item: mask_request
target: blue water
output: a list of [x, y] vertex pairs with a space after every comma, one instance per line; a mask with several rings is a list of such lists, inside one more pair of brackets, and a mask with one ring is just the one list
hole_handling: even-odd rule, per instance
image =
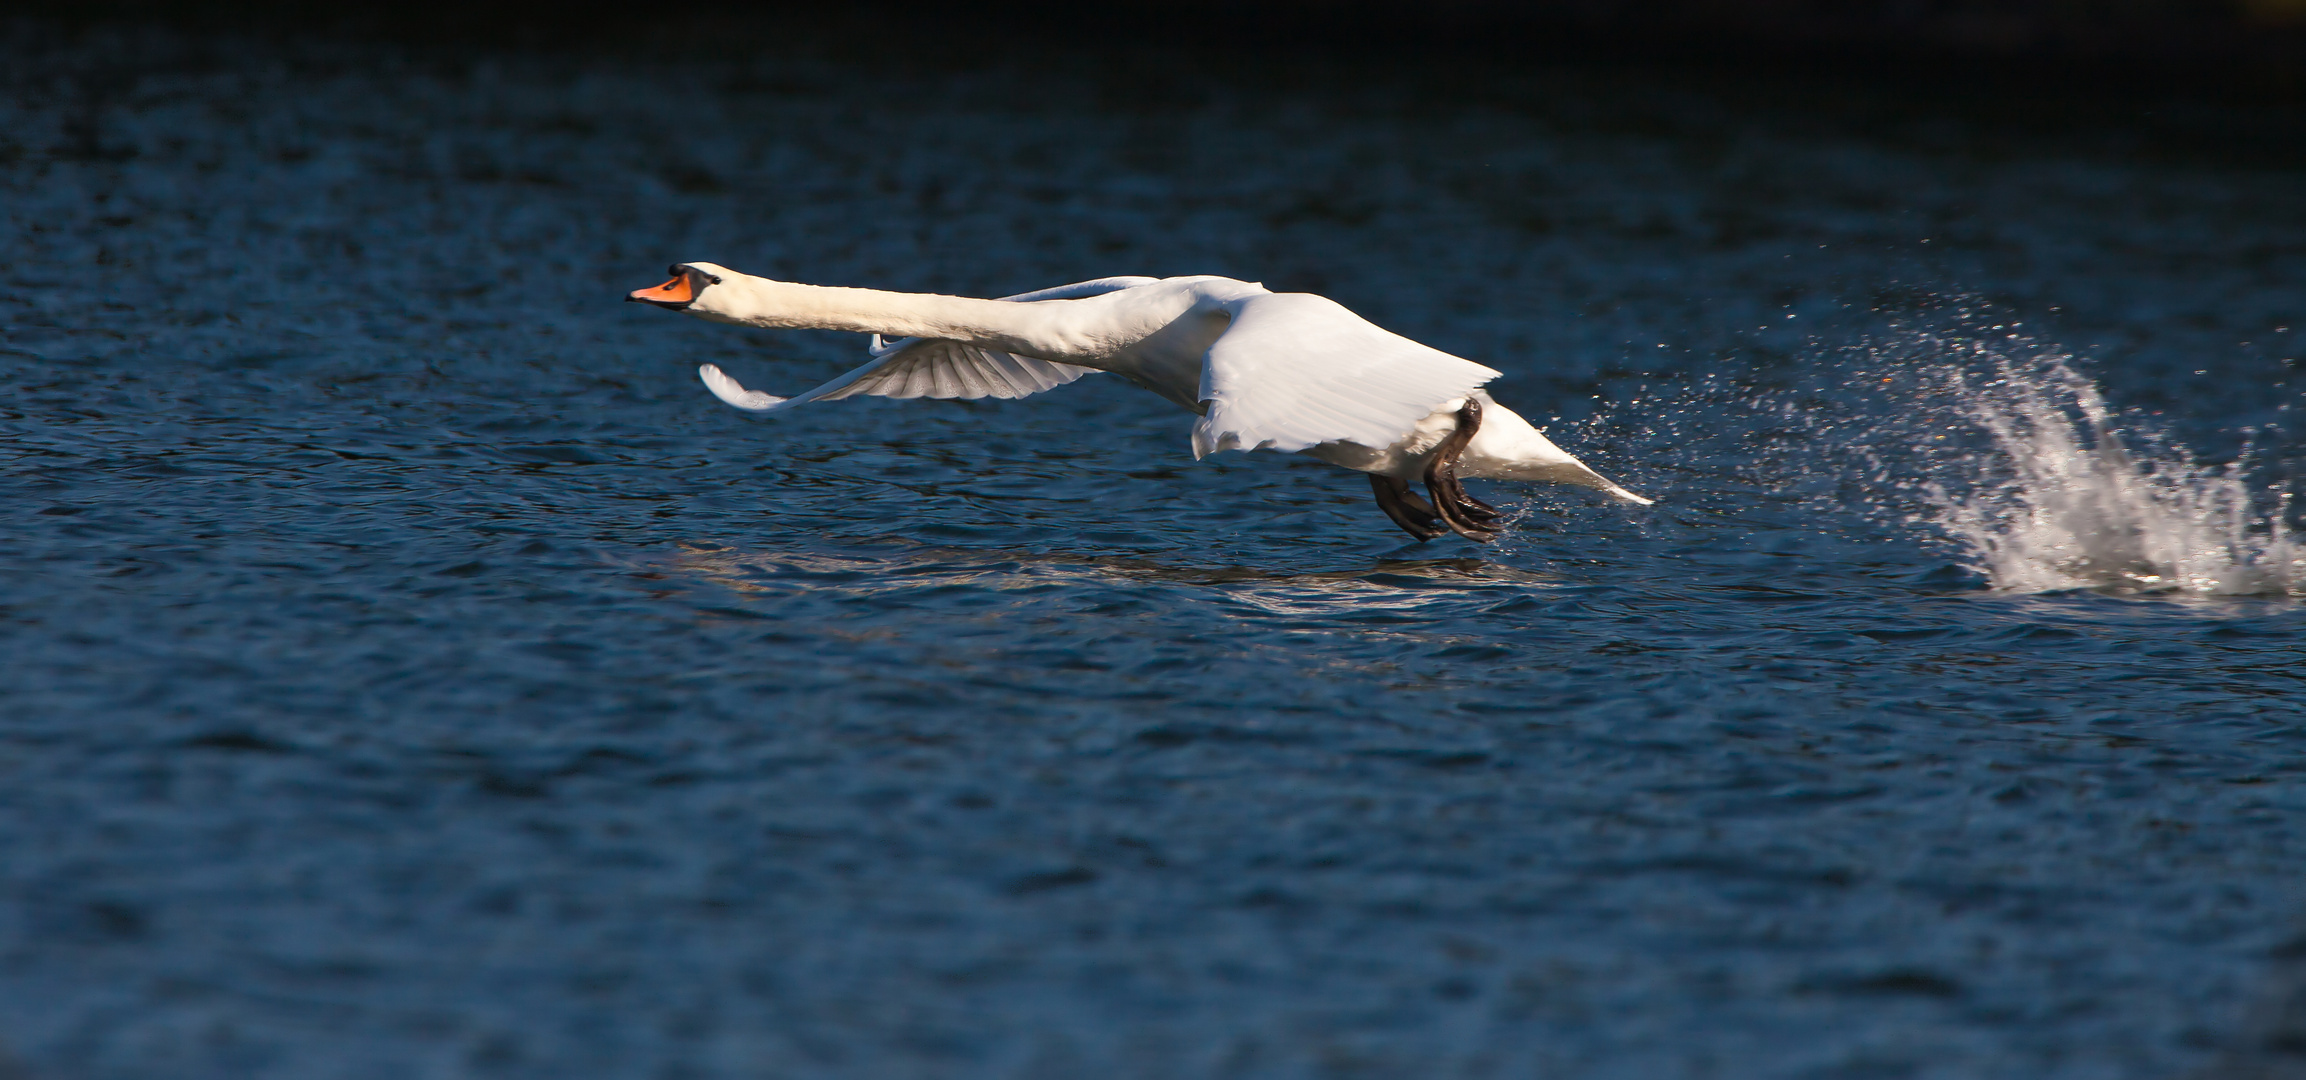
[[[0, 115], [0, 1042], [23, 1077], [2184, 1077], [2296, 1066], [2296, 941], [2306, 910], [2306, 615], [2279, 560], [2292, 478], [2306, 216], [2297, 172], [2008, 138], [1956, 116], [1848, 124], [1639, 73], [1472, 71], [1465, 83], [1370, 80], [1343, 63], [1144, 92], [1089, 63], [856, 67], [806, 50], [690, 65], [16, 25]], [[1506, 370], [1495, 394], [1658, 506], [1489, 485], [1520, 516], [1499, 544], [1412, 543], [1377, 513], [1359, 476], [1278, 454], [1190, 456], [1185, 413], [1106, 376], [1020, 402], [842, 401], [765, 421], [716, 404], [694, 378], [700, 361], [787, 394], [861, 361], [856, 336], [736, 331], [617, 301], [687, 258], [795, 280], [993, 296], [1108, 274], [1221, 273], [1331, 295], [1387, 327]], [[2078, 425], [2077, 460], [2102, 448], [2052, 368], [2101, 393], [2147, 474], [2198, 494], [2223, 477], [2245, 493], [2229, 562], [2272, 559], [2242, 596], [2118, 575], [2045, 590], [1979, 546], [2048, 494], [1976, 420]], [[2179, 498], [2110, 526], [2134, 536], [2209, 512]]]

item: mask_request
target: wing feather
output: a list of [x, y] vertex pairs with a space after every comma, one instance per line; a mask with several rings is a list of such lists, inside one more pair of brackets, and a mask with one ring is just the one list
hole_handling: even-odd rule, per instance
[[1350, 442], [1378, 449], [1393, 445], [1439, 408], [1495, 378], [1500, 372], [1383, 330], [1328, 299], [1307, 294], [1265, 294], [1246, 298], [1230, 306], [1233, 322], [1205, 354], [1199, 397], [1209, 406], [1193, 432], [1196, 458], [1218, 450], [1268, 448], [1292, 452], [1327, 442]]
[[[747, 389], [715, 365], [700, 366], [700, 378], [719, 399], [735, 407], [758, 412], [780, 411], [813, 401], [828, 401], [860, 396], [947, 399], [1016, 399], [1064, 385], [1092, 373], [1095, 369], [1002, 352], [948, 340], [909, 338], [887, 341], [874, 334], [870, 351], [873, 360], [805, 393], [787, 399]], [[1018, 302], [1070, 299], [1099, 295], [1158, 281], [1149, 277], [1110, 277], [1001, 298]]]

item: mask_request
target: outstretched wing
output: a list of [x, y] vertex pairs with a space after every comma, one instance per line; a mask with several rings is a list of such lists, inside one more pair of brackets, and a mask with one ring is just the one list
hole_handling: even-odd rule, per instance
[[1204, 357], [1199, 397], [1208, 407], [1192, 434], [1196, 458], [1218, 450], [1269, 448], [1293, 452], [1326, 442], [1349, 442], [1380, 449], [1396, 443], [1441, 406], [1464, 397], [1501, 373], [1381, 329], [1329, 299], [1308, 294], [1263, 294], [1231, 304], [1232, 322]]
[[1094, 369], [1025, 357], [951, 341], [912, 339], [878, 354], [873, 361], [805, 393], [787, 399], [747, 389], [715, 365], [700, 365], [699, 373], [706, 386], [725, 403], [750, 411], [771, 412], [821, 400], [836, 400], [863, 395], [902, 398], [973, 399], [984, 398], [1016, 399], [1076, 380]]
[[[887, 341], [874, 334], [870, 350], [873, 360], [801, 395], [785, 398], [746, 389], [714, 364], [701, 365], [699, 373], [706, 386], [725, 403], [750, 411], [773, 412], [811, 402], [862, 396], [947, 399], [1017, 399], [1074, 381], [1096, 369], [1022, 356], [950, 340], [909, 338]], [[1157, 281], [1148, 277], [1111, 277], [1002, 298], [1014, 302], [1071, 299], [1104, 294]]]

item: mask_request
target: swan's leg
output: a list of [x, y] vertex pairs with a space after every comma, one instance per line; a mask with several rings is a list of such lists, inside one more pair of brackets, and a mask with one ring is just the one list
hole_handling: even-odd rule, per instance
[[1455, 475], [1456, 462], [1479, 428], [1481, 411], [1478, 402], [1469, 397], [1457, 415], [1457, 426], [1439, 445], [1426, 466], [1424, 478], [1438, 517], [1453, 531], [1469, 539], [1486, 543], [1496, 535], [1484, 527], [1496, 521], [1499, 515], [1496, 509], [1468, 495]]
[[1431, 520], [1432, 525], [1439, 527], [1438, 513], [1426, 497], [1418, 493], [1405, 482], [1396, 480], [1394, 485], [1399, 491], [1404, 501], [1413, 511]]
[[1440, 536], [1447, 532], [1429, 504], [1410, 489], [1406, 483], [1397, 477], [1372, 473], [1369, 477], [1379, 506], [1390, 519], [1421, 542]]

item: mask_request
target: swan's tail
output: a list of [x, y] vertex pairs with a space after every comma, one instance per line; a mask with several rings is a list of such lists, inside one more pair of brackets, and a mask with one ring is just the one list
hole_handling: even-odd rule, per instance
[[1598, 483], [1590, 485], [1621, 502], [1645, 506], [1654, 504], [1654, 500], [1637, 495], [1597, 474], [1592, 474]]
[[1561, 484], [1597, 490], [1620, 502], [1638, 505], [1652, 505], [1655, 501], [1633, 493], [1572, 458], [1565, 461], [1538, 466], [1524, 466], [1507, 471], [1478, 474], [1496, 478]]
[[1643, 506], [1652, 505], [1654, 500], [1635, 494], [1578, 462], [1575, 466], [1575, 474], [1555, 477], [1557, 481], [1598, 490], [1620, 502]]

